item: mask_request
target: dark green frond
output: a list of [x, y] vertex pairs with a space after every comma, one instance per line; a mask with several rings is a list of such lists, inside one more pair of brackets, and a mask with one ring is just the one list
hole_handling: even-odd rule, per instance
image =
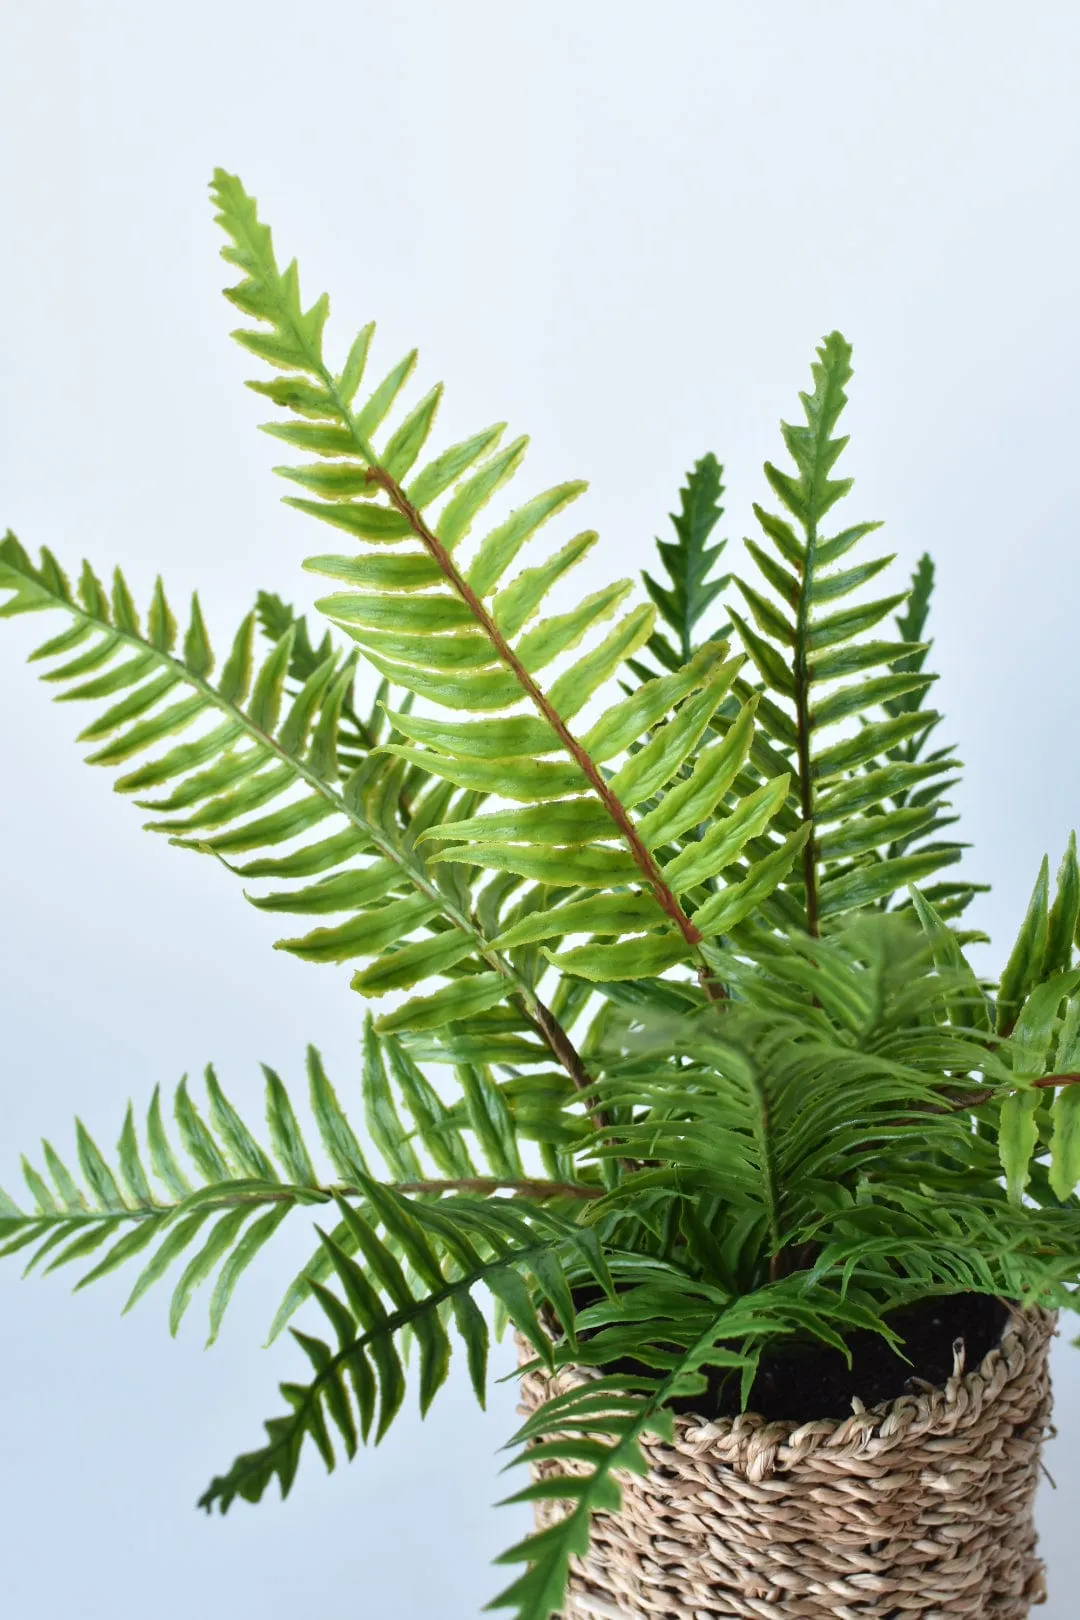
[[[723, 511], [720, 500], [723, 493], [722, 468], [711, 452], [694, 464], [680, 493], [680, 511], [670, 515], [676, 534], [676, 542], [657, 540], [658, 553], [670, 583], [663, 585], [645, 571], [642, 575], [647, 591], [674, 637], [674, 642], [659, 630], [650, 637], [648, 649], [664, 669], [673, 670], [688, 662], [696, 648], [694, 634], [701, 619], [729, 582], [730, 575], [710, 577], [727, 542], [722, 541], [710, 547], [707, 542]], [[731, 635], [729, 624], [711, 634], [709, 639], [722, 640]]]
[[259, 591], [256, 601], [256, 611], [263, 634], [273, 642], [279, 642], [292, 630], [289, 675], [302, 684], [322, 665], [332, 652], [329, 632], [325, 633], [317, 648], [313, 647], [305, 617], [296, 617], [293, 609], [275, 594]]
[[[24, 1177], [34, 1207], [26, 1211], [5, 1194], [0, 1209], [0, 1255], [23, 1252], [27, 1267], [53, 1270], [105, 1250], [76, 1283], [79, 1289], [142, 1256], [127, 1308], [183, 1260], [172, 1298], [170, 1325], [175, 1334], [197, 1288], [216, 1276], [210, 1304], [210, 1339], [214, 1339], [239, 1278], [291, 1211], [343, 1199], [363, 1203], [375, 1185], [364, 1150], [314, 1047], [308, 1048], [309, 1104], [329, 1169], [321, 1169], [287, 1086], [273, 1070], [265, 1067], [266, 1145], [228, 1099], [212, 1067], [205, 1072], [205, 1106], [196, 1102], [184, 1080], [175, 1092], [172, 1130], [165, 1124], [155, 1092], [141, 1142], [129, 1107], [113, 1161], [103, 1156], [81, 1124], [77, 1126], [77, 1172], [69, 1168], [49, 1143], [43, 1144], [44, 1172], [24, 1160]], [[461, 1108], [447, 1106], [415, 1063], [395, 1041], [383, 1043], [368, 1029], [361, 1087], [368, 1134], [389, 1178], [432, 1200], [465, 1187], [481, 1194], [505, 1188], [538, 1201], [594, 1198], [601, 1190], [587, 1170], [577, 1187], [529, 1178], [516, 1147], [518, 1129], [559, 1131], [559, 1118], [567, 1110], [562, 1139], [580, 1141], [592, 1132], [568, 1083], [535, 1083], [522, 1102], [515, 1091], [507, 1098], [485, 1069], [463, 1076]], [[325, 1275], [316, 1263], [291, 1284], [275, 1321], [275, 1334]]]
[[227, 1474], [214, 1480], [200, 1501], [202, 1507], [225, 1512], [238, 1497], [257, 1502], [275, 1478], [283, 1496], [291, 1489], [305, 1439], [311, 1437], [329, 1469], [336, 1463], [331, 1431], [336, 1428], [346, 1454], [352, 1456], [358, 1439], [382, 1438], [405, 1399], [407, 1379], [399, 1338], [409, 1328], [418, 1347], [418, 1397], [424, 1412], [448, 1374], [452, 1347], [445, 1315], [448, 1307], [465, 1348], [475, 1391], [482, 1405], [485, 1395], [488, 1332], [472, 1294], [480, 1284], [502, 1301], [516, 1327], [547, 1354], [547, 1343], [529, 1295], [528, 1283], [548, 1299], [570, 1296], [564, 1267], [575, 1261], [588, 1271], [591, 1248], [572, 1223], [554, 1214], [465, 1198], [447, 1199], [430, 1206], [368, 1182], [366, 1213], [340, 1201], [339, 1214], [353, 1241], [349, 1252], [325, 1232], [320, 1235], [332, 1268], [334, 1289], [318, 1284], [314, 1293], [334, 1332], [334, 1345], [295, 1334], [314, 1372], [308, 1383], [281, 1385], [289, 1413], [267, 1423], [267, 1444], [238, 1458]]
[[[911, 592], [864, 601], [861, 589], [893, 560], [888, 556], [848, 562], [878, 523], [859, 523], [827, 536], [823, 528], [828, 513], [848, 492], [853, 481], [829, 476], [848, 441], [834, 432], [847, 400], [851, 347], [836, 331], [819, 347], [811, 393], [800, 394], [806, 424], [781, 426], [795, 475], [767, 462], [764, 473], [787, 516], [754, 507], [766, 544], [746, 543], [767, 588], [765, 592], [736, 577], [745, 612], [732, 614], [765, 694], [758, 708], [758, 725], [791, 770], [791, 810], [812, 828], [798, 868], [786, 882], [810, 933], [834, 929], [845, 914], [869, 906], [883, 908], [912, 881], [923, 881], [959, 859], [962, 845], [931, 836], [955, 820], [943, 814], [956, 763], [947, 750], [927, 755], [924, 747], [940, 717], [922, 703], [934, 677], [923, 670], [928, 644], [922, 639], [933, 576], [928, 558], [919, 563]], [[907, 611], [897, 619], [900, 641], [869, 639], [884, 617], [905, 601]], [[954, 914], [974, 890], [961, 884], [949, 913]]]

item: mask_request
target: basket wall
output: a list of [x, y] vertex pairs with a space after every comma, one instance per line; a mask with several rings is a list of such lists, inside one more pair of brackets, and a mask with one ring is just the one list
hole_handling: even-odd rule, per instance
[[[1042, 1563], [1035, 1554], [1033, 1501], [1051, 1406], [1048, 1354], [1055, 1318], [1036, 1309], [1011, 1315], [998, 1346], [971, 1372], [965, 1372], [961, 1340], [955, 1348], [954, 1374], [943, 1389], [920, 1388], [888, 1405], [814, 1423], [768, 1422], [751, 1414], [715, 1422], [679, 1416], [674, 1447], [647, 1438], [648, 1475], [623, 1477], [623, 1507], [617, 1515], [597, 1515], [589, 1555], [574, 1564], [566, 1620], [1023, 1620], [1045, 1595]], [[540, 1370], [522, 1376], [522, 1411], [529, 1414], [549, 1396], [591, 1376], [587, 1370], [564, 1369], [553, 1380]], [[537, 1527], [549, 1525], [566, 1509], [556, 1501], [536, 1504]], [[547, 1478], [575, 1465], [543, 1463], [533, 1473]], [[535, 1354], [519, 1339], [522, 1365]]]

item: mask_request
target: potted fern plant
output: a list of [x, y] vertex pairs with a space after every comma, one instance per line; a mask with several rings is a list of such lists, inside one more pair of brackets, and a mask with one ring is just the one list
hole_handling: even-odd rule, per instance
[[245, 348], [271, 370], [250, 385], [277, 409], [267, 430], [288, 447], [289, 504], [332, 529], [337, 543], [303, 565], [326, 582], [322, 632], [263, 594], [218, 663], [196, 598], [182, 631], [161, 583], [140, 610], [119, 571], [108, 584], [86, 563], [75, 586], [48, 551], [35, 562], [11, 533], [0, 546], [1, 614], [50, 612], [59, 623], [34, 654], [60, 698], [87, 705], [82, 742], [173, 844], [217, 858], [259, 908], [297, 919], [278, 947], [307, 962], [350, 963], [361, 1052], [362, 1144], [314, 1047], [307, 1051], [308, 1103], [321, 1151], [282, 1078], [267, 1070], [265, 1138], [241, 1118], [214, 1075], [126, 1117], [111, 1157], [78, 1126], [74, 1170], [47, 1144], [18, 1201], [0, 1193], [0, 1243], [45, 1270], [81, 1262], [80, 1285], [129, 1266], [133, 1301], [173, 1270], [172, 1329], [207, 1283], [211, 1339], [245, 1270], [286, 1220], [315, 1215], [314, 1254], [283, 1297], [272, 1334], [291, 1324], [302, 1366], [260, 1442], [210, 1481], [201, 1504], [210, 1511], [289, 1489], [307, 1450], [328, 1463], [384, 1436], [413, 1383], [426, 1411], [458, 1347], [483, 1400], [492, 1330], [514, 1329], [525, 1419], [516, 1439], [537, 1531], [504, 1556], [519, 1572], [490, 1605], [526, 1620], [654, 1617], [1025, 1616], [1042, 1591], [1031, 1504], [1049, 1405], [1047, 1350], [1057, 1311], [1074, 1303], [1080, 1255], [1080, 972], [1074, 964], [1080, 873], [1071, 840], [1052, 894], [1046, 862], [999, 982], [983, 982], [968, 964], [963, 914], [976, 886], [960, 876], [947, 797], [958, 763], [935, 739], [925, 632], [933, 571], [924, 557], [909, 590], [879, 598], [863, 590], [891, 560], [864, 545], [879, 525], [833, 520], [851, 480], [834, 476], [851, 349], [837, 332], [820, 345], [798, 424], [782, 427], [791, 469], [765, 465], [774, 501], [746, 549], [755, 577], [718, 575], [721, 467], [708, 455], [690, 473], [653, 577], [549, 601], [597, 539], [591, 531], [536, 538], [585, 488], [569, 481], [482, 521], [526, 451], [497, 426], [430, 454], [440, 388], [399, 407], [416, 355], [371, 380], [367, 326], [335, 370], [324, 354], [325, 297], [306, 308], [241, 182], [219, 170], [212, 184]]

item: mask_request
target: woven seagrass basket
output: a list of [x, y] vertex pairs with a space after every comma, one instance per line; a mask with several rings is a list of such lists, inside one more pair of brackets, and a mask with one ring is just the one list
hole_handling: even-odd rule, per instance
[[[623, 1476], [623, 1505], [618, 1515], [597, 1515], [589, 1554], [574, 1563], [564, 1620], [994, 1620], [1023, 1620], [1045, 1596], [1043, 1567], [1035, 1552], [1033, 1501], [1051, 1406], [1048, 1354], [1055, 1318], [1037, 1310], [1011, 1313], [998, 1345], [972, 1370], [965, 1370], [962, 1340], [954, 1345], [954, 1373], [942, 1389], [925, 1386], [888, 1404], [812, 1423], [770, 1422], [750, 1414], [714, 1422], [678, 1416], [674, 1446], [646, 1438], [647, 1476]], [[553, 1378], [536, 1369], [522, 1376], [522, 1412], [529, 1414], [549, 1396], [594, 1376], [586, 1370], [564, 1369]], [[566, 1510], [558, 1501], [536, 1504], [537, 1527], [544, 1528]], [[577, 1467], [546, 1462], [533, 1467], [537, 1478]], [[520, 1364], [536, 1359], [530, 1346], [518, 1340]]]

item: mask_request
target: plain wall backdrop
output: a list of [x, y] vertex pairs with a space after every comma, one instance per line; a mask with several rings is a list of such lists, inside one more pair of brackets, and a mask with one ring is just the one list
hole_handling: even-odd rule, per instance
[[[7, 0], [1, 10], [0, 523], [71, 562], [121, 563], [144, 597], [160, 568], [179, 603], [196, 584], [220, 641], [264, 587], [310, 602], [318, 587], [297, 565], [326, 538], [285, 507], [232, 326], [206, 186], [215, 163], [241, 173], [311, 294], [331, 289], [335, 343], [375, 315], [388, 361], [418, 342], [424, 378], [448, 381], [444, 434], [503, 418], [533, 434], [528, 487], [588, 475], [582, 521], [602, 530], [594, 582], [646, 565], [687, 465], [709, 448], [726, 464], [728, 554], [736, 552], [814, 352], [834, 325], [856, 346], [843, 471], [857, 478], [851, 518], [882, 517], [899, 578], [927, 548], [939, 567], [932, 622], [938, 700], [968, 768], [958, 795], [973, 876], [995, 883], [971, 915], [994, 939], [981, 964], [1000, 963], [1045, 851], [1055, 865], [1080, 811], [1080, 753], [1076, 746], [1076, 413], [1080, 12], [1074, 4], [896, 3], [546, 0], [281, 3]], [[0, 1610], [11, 1620], [281, 1620], [303, 1610], [414, 1620], [469, 1620], [498, 1587], [487, 1561], [524, 1529], [523, 1515], [491, 1510], [515, 1395], [499, 1385], [484, 1416], [456, 1376], [422, 1431], [411, 1409], [381, 1448], [328, 1480], [309, 1456], [292, 1499], [206, 1522], [192, 1507], [208, 1478], [255, 1442], [297, 1360], [289, 1344], [259, 1350], [277, 1293], [310, 1246], [297, 1216], [239, 1291], [218, 1347], [203, 1354], [199, 1304], [171, 1343], [161, 1288], [121, 1321], [124, 1276], [70, 1299], [65, 1275], [20, 1284], [15, 1260], [0, 1269]], [[69, 1147], [74, 1111], [111, 1147], [126, 1103], [213, 1060], [235, 1099], [258, 1116], [260, 1058], [296, 1079], [306, 1040], [318, 1041], [343, 1093], [354, 1095], [361, 1004], [336, 973], [270, 951], [276, 931], [220, 869], [139, 832], [139, 812], [79, 762], [72, 709], [52, 706], [22, 662], [42, 624], [17, 621], [0, 632], [3, 1079], [0, 1085], [0, 1182], [16, 1190], [19, 1152], [44, 1134]], [[1053, 1590], [1046, 1620], [1066, 1620], [1079, 1571], [1072, 1508], [1080, 1481], [1080, 1361], [1063, 1339], [1056, 1358], [1059, 1428], [1039, 1509]]]

